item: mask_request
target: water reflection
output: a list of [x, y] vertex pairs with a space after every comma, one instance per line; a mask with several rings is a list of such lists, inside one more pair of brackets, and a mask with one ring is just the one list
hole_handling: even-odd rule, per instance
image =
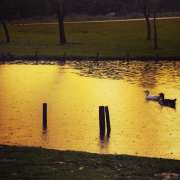
[[[180, 123], [179, 119], [180, 113], [179, 103], [180, 95], [180, 62], [128, 62], [124, 61], [100, 62], [67, 62], [60, 64], [57, 62], [35, 65], [35, 63], [17, 64], [0, 64], [0, 144], [11, 144], [35, 146], [41, 146], [50, 148], [76, 150], [103, 153], [112, 153], [159, 157], [173, 158], [180, 159]], [[99, 138], [99, 126], [98, 107], [101, 105], [108, 105], [110, 109], [111, 123], [111, 134], [110, 139], [106, 138], [102, 141]], [[147, 102], [144, 97], [144, 90], [149, 89], [154, 95], [163, 91], [168, 98], [177, 98], [177, 110], [162, 107], [157, 103], [151, 102]], [[42, 123], [42, 102], [48, 102], [48, 124], [47, 128], [43, 128]]]
[[111, 153], [109, 151], [110, 138], [111, 137], [107, 135], [102, 139], [103, 138], [99, 138], [99, 141], [100, 153], [105, 154]]
[[119, 80], [124, 79], [129, 82], [132, 83], [138, 83], [138, 85], [144, 88], [153, 88], [156, 86], [158, 79], [163, 78], [168, 74], [170, 76], [168, 79], [164, 79], [164, 82], [168, 83], [169, 82], [176, 81], [177, 77], [178, 79], [180, 75], [179, 68], [180, 70], [180, 62], [176, 61], [169, 62], [167, 61], [150, 61], [146, 62], [142, 61], [94, 61], [96, 62], [90, 61], [79, 61], [80, 62], [76, 61], [72, 62], [67, 63], [80, 71], [80, 75], [84, 76], [102, 78], [107, 78]]

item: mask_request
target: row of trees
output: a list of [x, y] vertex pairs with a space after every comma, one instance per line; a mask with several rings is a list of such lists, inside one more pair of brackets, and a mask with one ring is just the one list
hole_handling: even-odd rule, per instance
[[[2, 25], [5, 35], [7, 44], [8, 43], [10, 42], [10, 37], [9, 32], [7, 27], [6, 22], [7, 21], [14, 19], [18, 19], [19, 17], [23, 17], [23, 16], [26, 11], [24, 11], [24, 8], [29, 4], [27, 3], [31, 1], [23, 0], [13, 0], [15, 1], [7, 0], [0, 0], [0, 24]], [[63, 0], [50, 0], [46, 1], [42, 0], [38, 0], [36, 5], [40, 4], [42, 5], [46, 4], [45, 8], [46, 7], [49, 7], [50, 10], [57, 15], [58, 19], [59, 28], [59, 32], [60, 36], [59, 37], [59, 41], [61, 44], [65, 44], [66, 42], [66, 40], [64, 28], [64, 19], [67, 6], [66, 4], [65, 6], [65, 1]], [[37, 12], [34, 14], [37, 14], [38, 16], [37, 9], [33, 9], [32, 12]], [[42, 7], [41, 5], [42, 9], [44, 9], [43, 5]], [[34, 2], [33, 0], [32, 2]]]
[[150, 19], [152, 14], [153, 18], [153, 35], [154, 49], [157, 49], [158, 47], [158, 34], [157, 30], [156, 15], [160, 5], [160, 0], [142, 0], [141, 3], [143, 11], [144, 17], [146, 22], [147, 32], [147, 40], [149, 40], [149, 42], [152, 38], [152, 32], [151, 21]]
[[59, 29], [59, 40], [60, 44], [66, 44], [66, 39], [64, 27], [64, 19], [65, 15], [74, 13], [79, 14], [83, 13], [84, 14], [105, 14], [109, 12], [114, 12], [118, 13], [124, 16], [129, 9], [129, 13], [135, 12], [139, 12], [143, 13], [146, 21], [147, 31], [147, 40], [152, 40], [152, 34], [151, 19], [150, 21], [151, 14], [154, 18], [153, 29], [154, 45], [155, 49], [158, 48], [157, 39], [157, 34], [156, 17], [157, 11], [162, 11], [162, 9], [167, 10], [173, 11], [180, 10], [180, 1], [178, 0], [130, 0], [80, 0], [76, 1], [72, 0], [30, 0], [32, 1], [26, 0], [0, 0], [0, 22], [2, 25], [6, 37], [6, 41], [10, 43], [10, 38], [7, 27], [6, 22], [7, 20], [30, 17], [44, 15], [49, 15], [56, 14], [58, 19]]
[[[142, 10], [140, 6], [141, 2], [139, 1], [147, 1], [145, 0], [77, 0], [79, 1], [71, 0], [67, 0], [65, 1], [67, 8], [67, 12], [71, 15], [75, 14], [92, 15], [105, 15], [112, 12], [119, 16], [125, 16], [131, 14], [137, 13], [137, 14], [141, 13], [142, 15]], [[53, 15], [54, 11], [52, 5], [52, 1], [55, 1], [53, 0], [0, 0], [0, 6], [5, 2], [10, 7], [8, 11], [7, 12], [5, 8], [0, 10], [5, 11], [10, 15], [14, 14], [12, 15], [14, 16], [10, 18], [24, 18], [36, 16], [46, 16]], [[180, 11], [180, 1], [178, 0], [158, 0], [158, 1], [160, 5], [158, 11], [161, 12], [169, 12]]]

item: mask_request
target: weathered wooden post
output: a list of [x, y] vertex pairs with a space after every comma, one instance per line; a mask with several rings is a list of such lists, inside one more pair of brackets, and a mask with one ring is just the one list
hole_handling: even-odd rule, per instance
[[47, 103], [43, 103], [43, 129], [47, 129]]
[[109, 109], [107, 105], [105, 108], [105, 111], [106, 120], [107, 134], [108, 138], [110, 135], [111, 129], [110, 120]]
[[99, 106], [99, 122], [100, 134], [100, 138], [103, 139], [105, 135], [105, 117], [104, 110], [104, 106]]

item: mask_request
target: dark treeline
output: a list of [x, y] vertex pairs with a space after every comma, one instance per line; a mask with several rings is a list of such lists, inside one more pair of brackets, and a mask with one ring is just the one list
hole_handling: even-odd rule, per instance
[[[98, 15], [106, 15], [110, 13], [114, 13], [114, 15], [121, 16], [125, 16], [133, 14], [143, 14], [141, 5], [143, 0], [65, 0], [66, 13], [69, 15], [91, 15], [89, 16]], [[51, 0], [0, 0], [0, 16], [4, 18], [15, 19], [24, 18], [28, 18], [38, 16], [50, 16], [54, 14], [53, 8], [51, 4]], [[180, 11], [180, 0], [159, 0], [158, 2], [159, 6], [158, 11], [160, 13], [173, 12]]]
[[51, 14], [52, 9], [49, 3], [48, 4], [48, 0], [0, 0], [0, 16], [6, 19], [10, 19], [27, 18], [37, 16], [46, 16]]

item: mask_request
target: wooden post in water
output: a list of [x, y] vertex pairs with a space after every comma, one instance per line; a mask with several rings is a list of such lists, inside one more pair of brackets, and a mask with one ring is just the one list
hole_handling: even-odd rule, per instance
[[107, 105], [105, 108], [105, 111], [106, 120], [107, 134], [108, 138], [110, 136], [111, 128], [110, 120], [109, 109]]
[[105, 117], [104, 110], [104, 106], [99, 106], [99, 122], [100, 134], [100, 138], [103, 139], [105, 135]]
[[47, 103], [43, 103], [43, 129], [47, 129]]

